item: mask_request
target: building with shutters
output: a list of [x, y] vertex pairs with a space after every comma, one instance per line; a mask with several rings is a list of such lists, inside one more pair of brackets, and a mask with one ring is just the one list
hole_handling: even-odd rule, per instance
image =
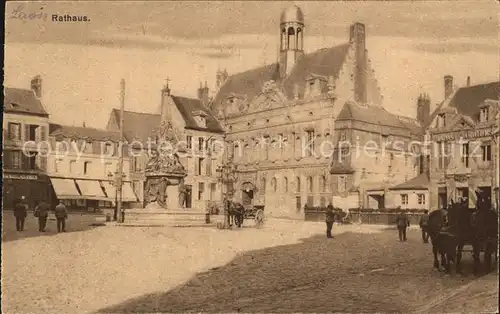
[[[50, 152], [47, 159], [47, 173], [50, 179], [49, 199], [54, 207], [60, 199], [71, 209], [114, 208], [117, 198], [115, 182], [119, 159], [120, 145], [120, 133], [101, 129], [54, 124], [50, 124], [50, 132], [49, 136]], [[124, 148], [124, 176], [122, 200], [125, 208], [135, 207], [139, 201], [133, 190], [129, 171], [129, 156], [126, 148]]]
[[[178, 145], [174, 145], [180, 157], [180, 161], [187, 171], [187, 176], [183, 179], [186, 190], [183, 203], [174, 209], [188, 208], [206, 209], [208, 202], [220, 200], [221, 184], [218, 180], [216, 170], [221, 163], [223, 150], [222, 137], [224, 131], [212, 112], [207, 106], [209, 99], [209, 89], [206, 84], [198, 89], [198, 98], [194, 99], [173, 95], [168, 85], [162, 89], [158, 112], [154, 114], [129, 111], [124, 111], [124, 135], [131, 153], [129, 167], [130, 179], [142, 206], [146, 206], [144, 197], [145, 189], [145, 168], [151, 156], [149, 151], [155, 147], [158, 129], [162, 123], [167, 121], [171, 122]], [[120, 110], [113, 108], [106, 129], [115, 132], [120, 129]], [[167, 196], [177, 199], [179, 194]]]
[[4, 91], [3, 144], [3, 207], [9, 209], [13, 208], [14, 201], [24, 195], [32, 209], [36, 200], [48, 200], [48, 179], [46, 175], [46, 154], [48, 150], [42, 143], [47, 140], [49, 124], [49, 115], [45, 109], [42, 99], [42, 80], [39, 75], [31, 80], [31, 89], [25, 89], [6, 87]]

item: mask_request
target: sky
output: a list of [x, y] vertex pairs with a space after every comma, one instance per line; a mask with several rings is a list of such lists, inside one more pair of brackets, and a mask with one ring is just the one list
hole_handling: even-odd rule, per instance
[[[413, 117], [416, 113], [416, 100], [419, 94], [424, 92], [430, 95], [433, 105], [443, 100], [444, 86], [443, 75], [453, 75], [456, 86], [464, 86], [468, 75], [473, 85], [499, 80], [499, 14], [497, 1], [477, 1], [453, 1], [283, 2], [178, 1], [106, 2], [7, 2], [5, 32], [5, 85], [9, 87], [29, 88], [31, 78], [39, 74], [43, 77], [43, 101], [52, 121], [72, 125], [85, 125], [100, 128], [105, 128], [111, 109], [120, 107], [120, 78], [126, 81], [125, 110], [154, 113], [160, 105], [160, 91], [168, 77], [173, 94], [194, 98], [201, 81], [206, 81], [214, 91], [216, 69], [227, 69], [229, 75], [276, 61], [279, 41], [279, 19], [282, 11], [293, 4], [299, 5], [305, 16], [305, 53], [347, 42], [349, 25], [358, 21], [366, 25], [368, 55], [371, 61], [384, 98], [384, 107], [393, 113]], [[61, 15], [86, 16], [87, 22], [52, 22], [53, 14]]]

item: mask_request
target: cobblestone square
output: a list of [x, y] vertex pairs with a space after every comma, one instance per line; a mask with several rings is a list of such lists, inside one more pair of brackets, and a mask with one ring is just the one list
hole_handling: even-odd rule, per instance
[[[269, 220], [262, 229], [246, 228], [231, 230], [220, 230], [208, 228], [164, 228], [103, 227], [81, 232], [59, 234], [49, 237], [33, 237], [4, 243], [2, 280], [3, 284], [2, 306], [5, 313], [172, 312], [321, 312], [330, 311], [353, 312], [380, 312], [417, 310], [427, 305], [429, 311], [444, 311], [439, 299], [459, 290], [472, 291], [496, 305], [498, 287], [489, 280], [482, 288], [466, 286], [475, 282], [473, 276], [446, 276], [433, 270], [430, 246], [421, 243], [419, 231], [415, 229], [408, 232], [409, 240], [405, 243], [398, 242], [396, 231], [379, 226], [334, 226], [334, 239], [325, 239], [323, 223]], [[466, 266], [469, 258], [464, 256]], [[478, 304], [488, 306], [485, 301]]]

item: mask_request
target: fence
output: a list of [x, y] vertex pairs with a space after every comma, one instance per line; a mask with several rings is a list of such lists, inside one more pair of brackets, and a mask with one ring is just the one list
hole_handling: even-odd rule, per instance
[[[376, 210], [366, 209], [349, 209], [348, 220], [353, 223], [373, 224], [382, 225], [394, 225], [398, 214], [401, 209], [380, 209]], [[305, 210], [305, 221], [325, 221], [325, 214], [326, 208], [320, 207], [315, 207], [313, 208], [309, 208]], [[410, 225], [418, 225], [423, 210], [419, 209], [407, 209], [406, 213], [410, 221]], [[343, 216], [347, 215], [344, 211]]]

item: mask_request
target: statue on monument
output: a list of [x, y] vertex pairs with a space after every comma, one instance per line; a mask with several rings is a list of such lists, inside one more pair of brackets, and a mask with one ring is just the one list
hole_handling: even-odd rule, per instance
[[171, 121], [162, 121], [156, 132], [158, 140], [155, 147], [151, 152], [151, 156], [145, 168], [146, 183], [145, 190], [145, 199], [148, 204], [155, 203], [162, 208], [166, 208], [167, 204], [167, 186], [175, 184], [187, 175], [186, 170], [180, 161], [179, 157], [175, 151], [176, 145], [178, 143], [177, 136], [173, 128]]

